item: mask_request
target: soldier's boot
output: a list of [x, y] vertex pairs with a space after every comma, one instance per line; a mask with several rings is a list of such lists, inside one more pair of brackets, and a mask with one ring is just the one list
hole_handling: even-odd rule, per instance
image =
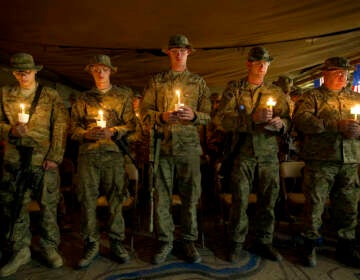
[[356, 240], [354, 239], [347, 239], [339, 238], [336, 249], [336, 258], [342, 263], [349, 266], [359, 268], [360, 266], [360, 255], [358, 251], [356, 249]]
[[52, 268], [59, 268], [63, 266], [63, 260], [62, 256], [58, 253], [57, 249], [53, 247], [45, 247], [47, 248], [42, 248], [41, 252], [42, 256], [47, 263], [48, 266]]
[[254, 246], [252, 247], [252, 251], [259, 256], [260, 256], [263, 258], [274, 261], [282, 261], [282, 255], [271, 245], [273, 244], [265, 244], [260, 242], [256, 242]]
[[246, 256], [245, 252], [243, 248], [243, 243], [237, 242], [232, 242], [232, 245], [231, 243], [230, 248], [229, 261], [233, 263], [237, 263]]
[[305, 238], [304, 241], [304, 257], [305, 265], [310, 267], [314, 267], [317, 265], [316, 246], [316, 241], [315, 239], [311, 239]]
[[13, 255], [10, 259], [8, 263], [0, 269], [0, 277], [6, 277], [11, 275], [15, 273], [21, 266], [26, 264], [30, 262], [31, 260], [31, 253], [29, 248], [25, 247], [20, 250]]
[[114, 240], [112, 241], [111, 242], [111, 250], [117, 260], [118, 260], [122, 263], [127, 263], [130, 259], [129, 253], [128, 252], [124, 246], [121, 240]]
[[159, 264], [165, 262], [166, 259], [171, 252], [173, 248], [173, 243], [171, 242], [160, 242], [158, 249], [156, 253], [153, 257], [152, 262], [154, 264]]
[[184, 252], [187, 262], [192, 263], [200, 263], [202, 259], [197, 249], [196, 249], [194, 241], [184, 239], [183, 242], [183, 246]]
[[78, 266], [80, 268], [84, 268], [90, 265], [93, 260], [98, 256], [99, 252], [99, 241], [92, 241], [94, 242], [87, 241], [84, 249], [84, 254], [83, 258], [79, 261]]

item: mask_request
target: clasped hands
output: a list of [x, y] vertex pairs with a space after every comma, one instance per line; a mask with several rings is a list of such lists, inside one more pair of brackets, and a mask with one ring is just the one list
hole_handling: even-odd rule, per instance
[[13, 137], [17, 137], [18, 138], [22, 137], [26, 135], [28, 131], [28, 127], [27, 124], [22, 123], [18, 122], [15, 126], [12, 127], [10, 132]]
[[111, 138], [114, 134], [115, 131], [114, 128], [107, 128], [109, 127], [102, 128], [98, 126], [96, 126], [86, 131], [85, 135], [84, 133], [84, 138], [88, 140], [95, 141], [103, 139], [111, 139]]
[[257, 123], [266, 123], [267, 125], [268, 126], [274, 130], [279, 131], [283, 126], [284, 125], [283, 122], [279, 116], [273, 117], [273, 110], [269, 108], [258, 108], [252, 116], [254, 122]]
[[342, 133], [345, 138], [354, 139], [359, 138], [360, 136], [360, 125], [357, 121], [350, 119], [345, 119], [347, 120], [342, 120], [338, 121], [338, 130]]
[[166, 123], [174, 123], [178, 121], [191, 121], [195, 118], [195, 114], [191, 108], [192, 107], [187, 106], [183, 106], [182, 105], [181, 110], [175, 111], [171, 111], [163, 112], [161, 115], [161, 119]]

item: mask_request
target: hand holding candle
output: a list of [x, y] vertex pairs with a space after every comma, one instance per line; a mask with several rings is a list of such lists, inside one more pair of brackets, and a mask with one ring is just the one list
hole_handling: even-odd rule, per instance
[[103, 128], [107, 127], [106, 126], [106, 120], [104, 120], [103, 113], [103, 111], [101, 110], [98, 111], [99, 119], [98, 121], [97, 119], [97, 126]]
[[352, 115], [353, 114], [354, 115], [354, 119], [356, 122], [358, 118], [358, 114], [360, 114], [360, 105], [354, 105], [356, 106], [352, 107], [350, 111]]
[[26, 114], [25, 111], [25, 106], [24, 104], [20, 104], [20, 112], [18, 114], [18, 119], [19, 123], [25, 124], [28, 123], [29, 119], [29, 114]]

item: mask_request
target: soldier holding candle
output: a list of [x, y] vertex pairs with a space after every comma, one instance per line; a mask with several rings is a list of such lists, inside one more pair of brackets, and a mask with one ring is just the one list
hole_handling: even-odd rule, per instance
[[157, 181], [155, 188], [155, 199], [156, 203], [155, 212], [156, 227], [159, 241], [158, 249], [152, 260], [155, 264], [164, 262], [173, 248], [173, 238], [174, 224], [170, 212], [171, 203], [175, 182], [178, 188], [182, 203], [182, 236], [185, 255], [188, 262], [200, 262], [201, 258], [194, 244], [198, 237], [196, 208], [201, 194], [200, 173], [200, 162], [201, 148], [198, 130], [198, 126], [207, 124], [210, 119], [210, 106], [209, 91], [203, 78], [188, 71], [187, 66], [187, 57], [194, 51], [186, 36], [177, 34], [170, 37], [168, 46], [164, 51], [169, 57], [171, 65], [171, 70], [153, 76], [145, 90], [142, 106], [142, 116], [145, 125], [150, 122], [150, 127], [155, 124], [163, 137], [161, 143], [159, 164], [158, 171], [156, 175]]
[[71, 117], [72, 139], [80, 143], [78, 159], [79, 189], [79, 200], [82, 206], [82, 231], [85, 242], [84, 255], [77, 265], [81, 268], [88, 266], [99, 253], [100, 235], [97, 226], [96, 211], [98, 195], [104, 194], [109, 204], [110, 214], [108, 235], [111, 243], [111, 251], [120, 262], [125, 262], [129, 261], [129, 255], [122, 242], [125, 238], [125, 226], [122, 214], [122, 202], [125, 197], [124, 184], [124, 156], [122, 152], [112, 139], [117, 138], [123, 138], [135, 130], [136, 122], [135, 115], [132, 105], [132, 90], [124, 86], [115, 86], [111, 84], [110, 75], [118, 70], [111, 63], [110, 57], [106, 55], [95, 55], [84, 69], [92, 75], [95, 83], [95, 87], [81, 95], [73, 106]]
[[[28, 206], [32, 198], [36, 200], [40, 206], [40, 239], [41, 255], [50, 267], [57, 268], [63, 266], [63, 260], [58, 251], [58, 246], [60, 242], [60, 235], [57, 223], [57, 207], [59, 200], [59, 175], [58, 166], [62, 162], [65, 146], [69, 117], [62, 99], [56, 90], [39, 84], [36, 79], [37, 72], [41, 70], [43, 66], [35, 65], [32, 55], [25, 53], [18, 53], [11, 56], [10, 66], [4, 70], [11, 71], [17, 81], [17, 85], [0, 88], [0, 140], [6, 142], [3, 171], [0, 190], [0, 203], [2, 215], [1, 240], [6, 239], [6, 244], [0, 244], [1, 248], [11, 253], [7, 263], [0, 270], [0, 277], [8, 276], [16, 272], [20, 266], [30, 262], [31, 258], [30, 246], [31, 242], [30, 221]], [[21, 186], [19, 178], [25, 169], [28, 171], [24, 179], [27, 183]], [[25, 158], [23, 151], [28, 151]]]
[[306, 162], [304, 173], [303, 189], [306, 199], [308, 214], [305, 221], [305, 243], [304, 258], [307, 266], [316, 266], [316, 253], [317, 241], [321, 235], [319, 231], [322, 224], [322, 215], [329, 192], [331, 200], [331, 206], [334, 210], [334, 220], [337, 227], [338, 241], [336, 251], [336, 256], [339, 261], [351, 266], [360, 267], [360, 255], [356, 248], [356, 229], [358, 213], [359, 178], [358, 171], [358, 166], [360, 162], [360, 126], [357, 117], [360, 101], [360, 94], [345, 89], [348, 77], [348, 72], [351, 67], [347, 59], [340, 57], [333, 57], [326, 60], [322, 68], [325, 83], [319, 88], [313, 89], [307, 92], [297, 101], [294, 113], [294, 119], [295, 129], [305, 136], [302, 145], [301, 154]]
[[287, 128], [289, 124], [289, 109], [286, 97], [279, 87], [263, 82], [270, 63], [273, 59], [264, 47], [253, 47], [249, 52], [246, 64], [248, 71], [247, 78], [229, 82], [224, 92], [214, 119], [218, 129], [233, 135], [230, 145], [230, 156], [233, 160], [231, 174], [232, 203], [230, 213], [230, 238], [231, 242], [229, 256], [230, 261], [236, 263], [245, 257], [244, 244], [248, 229], [248, 218], [246, 213], [248, 205], [248, 199], [250, 192], [257, 192], [256, 239], [251, 250], [261, 256], [271, 260], [279, 261], [283, 258], [272, 245], [275, 218], [274, 209], [280, 188], [279, 183], [278, 138]]

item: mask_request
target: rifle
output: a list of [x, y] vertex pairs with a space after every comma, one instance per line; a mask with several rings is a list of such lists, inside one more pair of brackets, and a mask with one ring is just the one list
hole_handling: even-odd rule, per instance
[[158, 168], [159, 162], [160, 147], [162, 136], [159, 132], [155, 123], [153, 127], [150, 131], [150, 142], [149, 163], [149, 167], [148, 174], [149, 178], [150, 200], [150, 214], [149, 231], [153, 233], [154, 223], [154, 195], [156, 183], [156, 176]]
[[15, 190], [13, 205], [13, 216], [10, 222], [9, 229], [9, 241], [12, 242], [14, 237], [14, 230], [15, 224], [20, 215], [21, 210], [23, 206], [24, 197], [29, 185], [31, 185], [32, 181], [32, 174], [31, 165], [33, 148], [31, 147], [18, 146], [17, 148], [19, 152], [20, 156], [20, 167], [16, 175], [15, 182], [12, 183], [15, 184]]
[[137, 164], [135, 160], [132, 156], [128, 148], [128, 145], [124, 143], [124, 142], [121, 138], [113, 137], [112, 140], [119, 148], [124, 154], [125, 156], [126, 154], [137, 169]]

